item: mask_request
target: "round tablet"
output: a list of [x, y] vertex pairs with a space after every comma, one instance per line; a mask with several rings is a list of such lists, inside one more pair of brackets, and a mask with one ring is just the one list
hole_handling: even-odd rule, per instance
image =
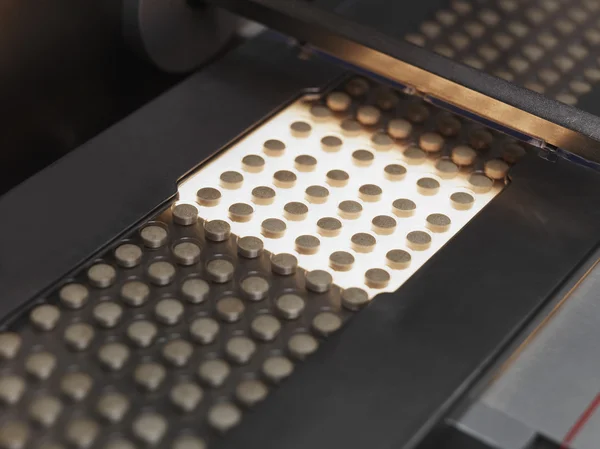
[[273, 189], [267, 186], [257, 186], [252, 191], [252, 200], [255, 204], [260, 205], [268, 205], [273, 203], [275, 199], [276, 193]]
[[300, 155], [295, 158], [295, 167], [298, 171], [303, 172], [307, 172], [314, 171], [317, 165], [317, 159], [312, 156], [308, 155]]
[[124, 345], [120, 343], [108, 343], [99, 348], [98, 355], [99, 361], [107, 368], [113, 371], [118, 371], [124, 366], [129, 356], [129, 349]]
[[367, 253], [372, 251], [375, 247], [376, 243], [376, 239], [371, 235], [367, 233], [355, 233], [351, 238], [351, 245], [352, 249], [359, 253]]
[[241, 289], [247, 298], [254, 301], [258, 301], [264, 299], [268, 293], [269, 287], [269, 283], [263, 278], [259, 276], [251, 276], [244, 279], [240, 284]]
[[281, 325], [278, 319], [271, 315], [264, 314], [256, 317], [251, 323], [250, 327], [253, 334], [256, 338], [262, 341], [270, 341], [274, 340], [279, 333], [281, 329]]
[[217, 242], [228, 240], [230, 235], [231, 229], [230, 224], [222, 220], [213, 220], [209, 221], [204, 221], [204, 231], [206, 239]]
[[224, 361], [219, 359], [209, 360], [204, 362], [199, 366], [198, 373], [199, 378], [210, 386], [216, 388], [221, 386], [229, 376], [231, 370], [228, 364]]
[[239, 321], [245, 309], [243, 302], [239, 299], [235, 297], [225, 297], [216, 302], [216, 310], [217, 314], [223, 321], [231, 323], [234, 322]]
[[399, 101], [398, 97], [391, 89], [384, 87], [380, 87], [376, 93], [375, 97], [375, 101], [378, 107], [379, 107], [383, 110], [388, 111], [396, 107]]
[[75, 350], [82, 351], [88, 348], [94, 337], [94, 330], [92, 326], [86, 323], [75, 323], [70, 325], [65, 329], [64, 336], [65, 343]]
[[320, 245], [320, 241], [318, 238], [311, 235], [302, 235], [297, 237], [295, 241], [295, 248], [298, 253], [307, 255], [311, 255], [317, 253]]
[[93, 381], [87, 374], [75, 372], [65, 375], [62, 379], [60, 385], [61, 391], [71, 399], [75, 401], [80, 401], [85, 397], [91, 388]]
[[434, 232], [446, 232], [450, 227], [451, 223], [451, 219], [447, 216], [443, 214], [438, 213], [434, 213], [429, 215], [426, 219], [428, 229]]
[[324, 151], [329, 152], [338, 152], [341, 148], [343, 143], [341, 139], [335, 136], [326, 136], [321, 139], [321, 147]]
[[416, 204], [410, 199], [401, 198], [395, 200], [392, 204], [392, 210], [394, 214], [400, 217], [408, 217], [413, 215], [416, 209]]
[[282, 220], [274, 218], [270, 218], [263, 221], [261, 225], [261, 232], [265, 237], [270, 238], [281, 238], [285, 233], [287, 226]]
[[168, 238], [168, 234], [166, 229], [161, 226], [157, 225], [150, 225], [145, 227], [141, 230], [140, 235], [146, 247], [155, 249], [161, 247], [167, 242]]
[[332, 111], [337, 112], [343, 112], [347, 110], [350, 106], [352, 101], [349, 95], [343, 92], [331, 92], [327, 97], [326, 101], [327, 105]]
[[280, 188], [290, 188], [294, 186], [298, 177], [293, 172], [286, 170], [281, 170], [274, 173], [273, 180], [274, 185]]
[[29, 416], [35, 421], [44, 427], [51, 427], [56, 421], [63, 408], [61, 402], [57, 399], [51, 396], [42, 396], [37, 398], [30, 404]]
[[11, 332], [4, 332], [0, 334], [0, 358], [5, 360], [9, 359], [13, 359], [17, 354], [21, 346], [21, 338], [18, 334]]
[[271, 139], [264, 142], [263, 147], [263, 152], [269, 156], [277, 157], [282, 155], [286, 149], [286, 145], [282, 141], [274, 139]]
[[402, 119], [392, 119], [388, 124], [387, 131], [390, 136], [396, 139], [405, 139], [409, 137], [412, 131], [412, 125], [409, 121]]
[[150, 295], [150, 289], [147, 285], [142, 282], [138, 281], [127, 281], [121, 288], [121, 298], [128, 306], [138, 307], [145, 303]]
[[407, 163], [411, 165], [417, 165], [423, 163], [426, 159], [427, 155], [423, 150], [415, 146], [410, 146], [402, 153]]
[[430, 235], [423, 231], [412, 231], [407, 234], [407, 246], [414, 250], [424, 250], [428, 249], [431, 244], [432, 239]]
[[421, 135], [419, 139], [419, 144], [420, 148], [429, 153], [440, 152], [443, 147], [444, 143], [444, 139], [441, 135], [432, 132], [428, 132]]
[[483, 174], [478, 172], [475, 172], [469, 176], [468, 180], [470, 189], [477, 193], [485, 193], [490, 191], [493, 186], [494, 181]]
[[232, 221], [241, 222], [246, 222], [250, 221], [253, 215], [254, 211], [253, 207], [245, 203], [234, 203], [228, 208], [229, 217]]
[[[202, 438], [197, 437], [190, 435], [183, 435], [176, 438], [172, 446], [172, 449], [206, 449], [206, 444]], [[130, 448], [119, 448], [119, 449], [136, 449], [132, 447]], [[104, 449], [118, 449], [117, 448], [109, 448]]]
[[288, 202], [284, 207], [284, 215], [288, 220], [293, 221], [301, 221], [305, 219], [308, 213], [308, 207], [304, 204], [300, 202]]
[[261, 239], [256, 237], [251, 236], [247, 236], [238, 239], [237, 244], [238, 254], [244, 257], [249, 259], [258, 257], [263, 251], [264, 245]]
[[59, 292], [59, 298], [62, 305], [70, 309], [79, 309], [86, 304], [89, 296], [89, 291], [83, 284], [74, 283], [63, 286]]
[[217, 321], [211, 318], [204, 317], [202, 318], [198, 318], [193, 321], [192, 322], [189, 327], [190, 336], [197, 342], [204, 345], [210, 344], [215, 341], [215, 339], [219, 331], [219, 325]]
[[332, 113], [326, 106], [318, 104], [311, 106], [310, 111], [310, 113], [313, 119], [314, 120], [318, 122], [324, 121], [331, 117]]
[[338, 169], [334, 169], [327, 172], [326, 177], [328, 184], [334, 187], [341, 187], [346, 186], [349, 180], [349, 176], [347, 172]]
[[341, 297], [343, 306], [350, 310], [355, 311], [360, 310], [369, 303], [369, 298], [367, 293], [361, 288], [351, 287], [343, 290]]
[[526, 152], [525, 152], [524, 148], [516, 144], [512, 143], [505, 146], [502, 153], [502, 157], [507, 163], [512, 164], [518, 162], [521, 158], [525, 156]]
[[248, 379], [240, 382], [237, 386], [235, 391], [236, 399], [244, 405], [250, 407], [260, 402], [265, 399], [268, 393], [268, 388], [260, 381], [252, 379]]
[[375, 132], [371, 138], [371, 142], [374, 148], [379, 151], [388, 151], [392, 147], [394, 142], [392, 138], [388, 134], [384, 132]]
[[88, 279], [93, 286], [100, 288], [106, 288], [110, 286], [115, 282], [117, 273], [115, 269], [111, 266], [107, 264], [102, 263], [98, 263], [89, 268], [87, 273]]
[[291, 254], [285, 253], [282, 253], [271, 256], [271, 268], [274, 273], [281, 275], [290, 275], [295, 273], [298, 263], [297, 258]]
[[355, 137], [359, 135], [362, 130], [361, 124], [357, 121], [353, 119], [346, 119], [341, 122], [340, 128], [343, 135], [350, 137]]
[[46, 304], [35, 307], [30, 313], [30, 320], [33, 325], [40, 330], [47, 331], [54, 329], [57, 324], [60, 317], [60, 312], [59, 308], [53, 305]]
[[265, 164], [265, 160], [261, 156], [252, 154], [242, 157], [242, 169], [250, 173], [257, 173], [261, 172], [264, 168]]
[[240, 336], [238, 337], [234, 337], [228, 340], [225, 347], [225, 351], [229, 359], [233, 362], [239, 364], [247, 364], [256, 351], [256, 344], [247, 337]]
[[269, 358], [262, 364], [262, 371], [265, 377], [273, 383], [277, 383], [281, 381], [290, 375], [293, 371], [293, 364], [290, 360], [285, 357], [281, 356], [274, 356]]
[[420, 103], [413, 103], [408, 106], [406, 113], [406, 116], [409, 121], [413, 123], [423, 123], [429, 116], [429, 109], [424, 104]]
[[406, 176], [407, 170], [403, 165], [397, 164], [388, 164], [384, 169], [384, 174], [385, 178], [391, 181], [398, 181], [402, 180]]
[[143, 363], [137, 366], [134, 371], [133, 374], [134, 381], [142, 388], [150, 392], [157, 390], [163, 382], [166, 376], [166, 369], [161, 364], [150, 362], [148, 363]]
[[198, 262], [200, 258], [201, 251], [199, 246], [192, 242], [187, 241], [176, 244], [173, 248], [173, 254], [177, 262], [181, 265], [187, 266], [192, 265]]
[[147, 272], [149, 279], [152, 283], [156, 285], [161, 286], [167, 285], [171, 283], [176, 273], [176, 269], [171, 263], [164, 261], [158, 261], [154, 262], [148, 267]]
[[6, 404], [12, 405], [17, 403], [21, 398], [24, 393], [26, 388], [26, 384], [24, 380], [20, 377], [15, 375], [3, 375], [0, 379], [0, 400]]
[[223, 259], [213, 259], [207, 263], [206, 267], [206, 271], [212, 281], [216, 283], [223, 283], [228, 282], [232, 278], [235, 271], [234, 265], [230, 261]]
[[25, 448], [29, 435], [28, 425], [22, 422], [8, 419], [0, 427], [0, 446], [4, 449], [21, 449]]
[[206, 300], [210, 290], [209, 284], [205, 280], [196, 278], [192, 278], [184, 281], [181, 288], [181, 291], [185, 299], [190, 303], [194, 304], [198, 304], [202, 303]]
[[437, 175], [444, 179], [450, 179], [454, 177], [458, 174], [459, 170], [458, 166], [451, 160], [447, 158], [440, 158], [435, 165]]
[[473, 206], [474, 202], [474, 198], [471, 194], [464, 192], [456, 192], [450, 195], [450, 200], [452, 205], [455, 209], [460, 210], [465, 210], [469, 209]]
[[329, 258], [329, 264], [331, 268], [337, 271], [349, 271], [352, 267], [355, 261], [354, 256], [348, 252], [344, 251], [336, 251], [331, 254]]
[[359, 198], [366, 202], [375, 202], [381, 200], [382, 190], [379, 186], [372, 184], [366, 184], [359, 187]]
[[379, 109], [374, 106], [367, 105], [365, 106], [361, 106], [358, 108], [356, 116], [358, 121], [362, 124], [367, 126], [371, 126], [376, 125], [379, 121], [381, 117], [381, 113]]
[[148, 445], [155, 445], [161, 441], [168, 428], [168, 424], [164, 417], [158, 414], [150, 412], [146, 412], [136, 418], [133, 422], [132, 428], [134, 435]]
[[347, 82], [345, 86], [346, 92], [348, 92], [351, 96], [356, 97], [364, 95], [369, 91], [369, 85], [368, 81], [363, 78], [356, 77]]
[[315, 338], [308, 334], [300, 333], [301, 334], [296, 334], [291, 337], [288, 342], [288, 350], [292, 356], [299, 360], [304, 360], [308, 356], [313, 353], [318, 349], [318, 342]]
[[81, 449], [91, 447], [99, 433], [99, 426], [95, 421], [84, 418], [77, 418], [68, 423], [65, 432], [65, 439], [75, 447]]
[[312, 130], [312, 128], [310, 124], [306, 122], [302, 121], [294, 121], [290, 126], [290, 130], [291, 134], [295, 137], [303, 138], [309, 136]]
[[209, 425], [219, 432], [223, 433], [237, 425], [241, 419], [241, 413], [239, 409], [232, 404], [225, 402], [221, 402], [213, 406], [209, 409], [207, 417]]
[[172, 403], [182, 411], [188, 413], [196, 409], [196, 408], [203, 398], [203, 393], [202, 389], [192, 382], [183, 382], [176, 385], [172, 388], [169, 396]]
[[25, 361], [25, 371], [40, 380], [46, 380], [52, 373], [56, 365], [56, 357], [52, 354], [48, 352], [40, 352], [29, 355]]
[[333, 281], [332, 276], [327, 271], [321, 270], [313, 270], [306, 273], [305, 280], [306, 288], [311, 291], [321, 293], [328, 291]]
[[329, 190], [324, 187], [316, 185], [308, 187], [305, 191], [305, 197], [308, 202], [315, 204], [322, 204], [326, 202], [329, 195]]
[[378, 289], [385, 288], [388, 284], [390, 280], [390, 276], [388, 272], [382, 269], [376, 268], [366, 270], [365, 275], [365, 284], [370, 287]]
[[122, 317], [123, 313], [122, 307], [115, 303], [111, 301], [105, 301], [96, 305], [93, 310], [93, 317], [102, 327], [109, 328], [115, 327], [120, 321]]
[[371, 221], [373, 231], [380, 235], [389, 235], [393, 233], [395, 229], [397, 224], [396, 220], [392, 217], [385, 215], [379, 215], [375, 217]]
[[342, 218], [347, 219], [357, 219], [361, 215], [363, 208], [361, 204], [355, 201], [351, 200], [346, 200], [339, 203], [338, 208], [338, 213]]
[[224, 171], [220, 176], [220, 183], [221, 187], [228, 189], [237, 189], [241, 187], [243, 183], [244, 179], [242, 174], [238, 172], [234, 171]]
[[141, 262], [142, 256], [142, 250], [136, 245], [126, 243], [116, 248], [115, 253], [115, 258], [118, 264], [123, 267], [127, 268], [131, 268], [137, 266]]
[[484, 129], [477, 129], [472, 132], [469, 140], [471, 147], [479, 151], [489, 149], [493, 141], [493, 135], [488, 131]]
[[192, 345], [188, 342], [182, 339], [176, 339], [169, 342], [163, 347], [162, 351], [162, 355], [166, 361], [172, 365], [177, 367], [181, 367], [187, 364], [193, 353], [194, 349]]
[[194, 206], [190, 204], [177, 204], [172, 210], [173, 221], [179, 225], [185, 226], [189, 226], [196, 223], [198, 219], [198, 209]]
[[505, 161], [498, 159], [493, 159], [486, 162], [484, 166], [484, 171], [487, 176], [492, 179], [497, 180], [501, 180], [505, 178], [507, 174], [509, 169], [509, 165]]
[[340, 317], [334, 313], [328, 312], [323, 312], [314, 317], [312, 323], [312, 327], [315, 332], [320, 335], [325, 337], [328, 336], [339, 329], [342, 325], [342, 321]]
[[112, 423], [116, 423], [122, 420], [122, 419], [128, 410], [130, 405], [127, 397], [119, 393], [106, 393], [101, 396], [96, 407], [97, 412], [105, 419]]
[[330, 237], [337, 236], [341, 232], [342, 224], [338, 219], [331, 217], [325, 217], [317, 220], [317, 229], [318, 233], [325, 237]]
[[158, 331], [156, 327], [153, 323], [143, 320], [135, 321], [128, 326], [126, 333], [129, 339], [135, 344], [139, 347], [144, 348], [150, 346], [154, 340], [156, 336]]
[[276, 303], [276, 307], [280, 315], [285, 318], [290, 320], [298, 318], [304, 309], [305, 305], [304, 301], [301, 297], [295, 294], [289, 293], [281, 296], [277, 298]]
[[198, 189], [197, 193], [196, 198], [197, 203], [203, 206], [209, 207], [213, 207], [219, 204], [221, 199], [221, 195], [220, 191], [214, 188], [208, 187]]
[[464, 145], [459, 145], [452, 150], [451, 154], [451, 158], [454, 163], [459, 166], [467, 166], [471, 165], [475, 162], [477, 155], [474, 149], [468, 146]]
[[357, 150], [352, 153], [352, 159], [355, 165], [360, 166], [367, 166], [371, 165], [374, 159], [373, 153], [367, 150]]
[[436, 179], [428, 177], [422, 177], [417, 182], [417, 190], [423, 195], [433, 195], [438, 192], [440, 187], [440, 183]]
[[179, 301], [175, 299], [167, 298], [159, 301], [154, 308], [154, 312], [157, 320], [162, 323], [168, 325], [173, 325], [178, 323], [181, 319], [183, 315], [185, 310], [183, 304]]
[[437, 127], [439, 132], [444, 136], [449, 137], [456, 136], [460, 132], [461, 126], [461, 122], [455, 117], [449, 114], [441, 114], [437, 120]]

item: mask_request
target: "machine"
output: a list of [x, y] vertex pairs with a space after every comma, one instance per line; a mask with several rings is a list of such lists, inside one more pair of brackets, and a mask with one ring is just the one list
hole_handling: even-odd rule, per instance
[[[260, 0], [155, 1], [127, 0], [106, 8], [117, 19], [123, 59], [151, 84], [134, 102], [111, 84], [101, 119], [83, 113], [70, 142], [61, 141], [58, 160], [1, 195], [0, 246], [0, 448], [204, 449], [208, 448], [595, 449], [600, 443], [600, 365], [597, 354], [600, 218], [600, 112], [597, 101], [600, 72], [600, 3], [593, 0], [453, 0], [420, 2]], [[58, 71], [53, 89], [70, 85]], [[80, 92], [92, 102], [101, 91]], [[22, 135], [7, 126], [5, 136]]]

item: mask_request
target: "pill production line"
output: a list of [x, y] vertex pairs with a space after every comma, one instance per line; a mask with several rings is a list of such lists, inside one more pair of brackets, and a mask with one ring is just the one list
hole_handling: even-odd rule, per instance
[[[88, 90], [75, 88], [77, 76], [103, 65], [99, 45], [88, 48], [100, 64], [78, 68], [75, 56], [66, 76], [57, 65], [44, 75], [52, 94], [38, 99], [66, 139], [59, 157], [12, 184], [0, 198], [0, 437], [0, 449], [135, 449], [382, 448], [417, 449], [596, 449], [600, 443], [600, 362], [598, 356], [600, 257], [600, 2], [592, 0], [449, 0], [412, 3], [378, 0], [223, 0], [189, 1], [124, 0], [104, 3], [104, 16], [87, 8], [84, 17], [67, 16], [72, 33], [105, 35], [118, 33], [121, 57], [114, 67], [136, 76], [137, 100], [126, 77], [102, 85], [86, 75]], [[74, 102], [79, 122], [68, 121], [69, 97], [59, 89], [85, 97], [96, 114]], [[11, 152], [17, 140], [17, 132], [10, 119], [1, 131]], [[34, 120], [22, 130], [37, 137]]]

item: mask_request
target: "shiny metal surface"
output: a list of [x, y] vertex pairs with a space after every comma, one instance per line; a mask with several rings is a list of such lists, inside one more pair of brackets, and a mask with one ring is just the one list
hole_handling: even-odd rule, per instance
[[600, 304], [597, 299], [597, 292], [600, 287], [600, 266], [597, 260], [588, 271], [562, 298], [549, 315], [515, 353], [480, 398], [455, 424], [458, 428], [498, 447], [505, 448], [524, 448], [528, 433], [532, 436], [539, 434], [557, 442], [567, 444], [574, 449], [597, 449], [600, 438], [600, 414], [598, 401], [600, 373], [600, 360], [597, 356], [600, 313]]

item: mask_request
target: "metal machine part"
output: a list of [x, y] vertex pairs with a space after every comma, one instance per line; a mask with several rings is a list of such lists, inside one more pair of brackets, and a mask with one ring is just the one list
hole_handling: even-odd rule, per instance
[[599, 283], [598, 253], [590, 258], [596, 261], [575, 286], [568, 290], [552, 312], [514, 354], [468, 410], [454, 424], [463, 431], [494, 447], [517, 449], [526, 448], [538, 435], [573, 449], [596, 449], [600, 436], [600, 401], [597, 377], [599, 369], [595, 355], [598, 315], [598, 306], [595, 295]]
[[274, 0], [213, 0], [212, 4], [218, 5], [258, 21], [308, 44], [316, 50], [352, 65], [406, 86], [501, 125], [560, 148], [567, 150], [596, 162], [600, 161], [599, 140], [600, 119], [596, 117], [494, 77], [466, 66], [459, 64], [403, 41], [380, 33], [373, 29], [301, 1], [281, 2]]
[[123, 32], [130, 45], [141, 55], [149, 60], [161, 70], [172, 73], [186, 73], [200, 66], [220, 51], [235, 34], [239, 19], [228, 13], [203, 4], [192, 7], [188, 0], [163, 1], [159, 0], [124, 0], [123, 5]]

